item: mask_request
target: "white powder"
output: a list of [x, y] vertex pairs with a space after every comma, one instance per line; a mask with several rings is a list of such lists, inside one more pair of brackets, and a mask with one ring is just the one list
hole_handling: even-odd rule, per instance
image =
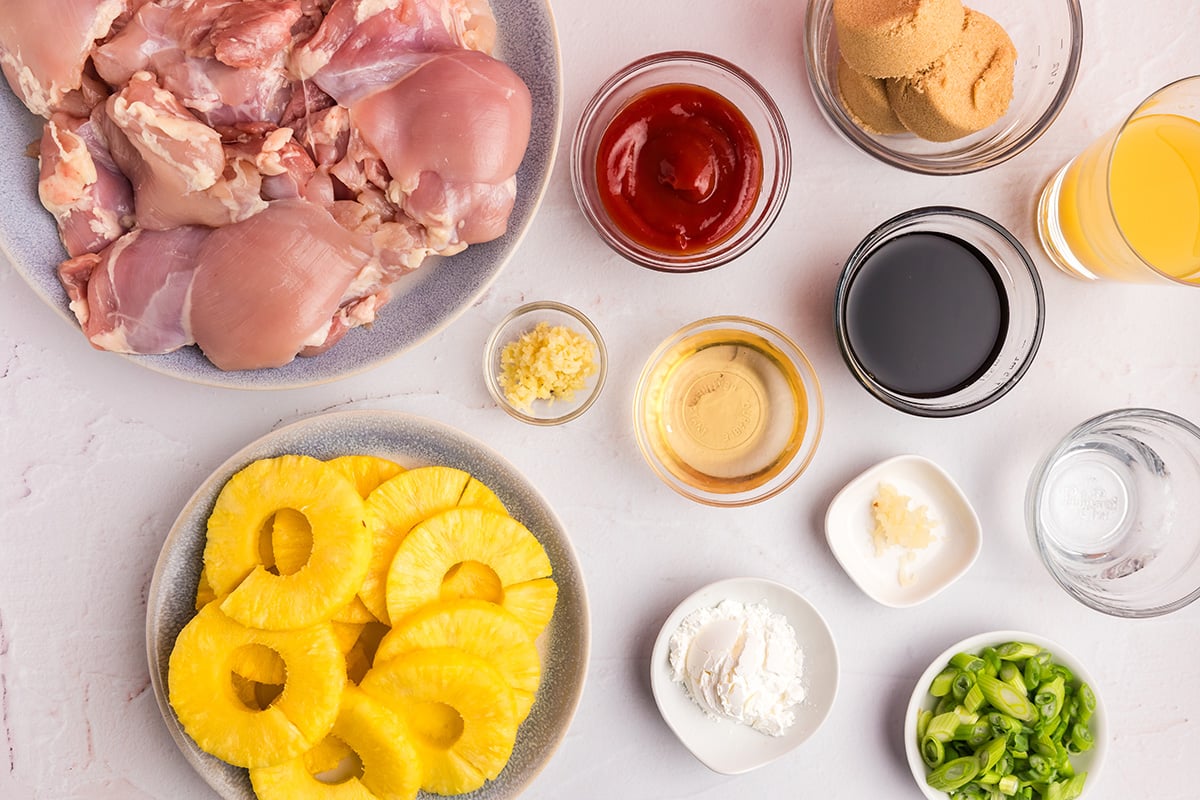
[[684, 684], [693, 700], [710, 716], [730, 719], [772, 736], [779, 736], [793, 724], [795, 717], [793, 707], [805, 698], [805, 690], [802, 683], [803, 655], [792, 627], [782, 615], [773, 613], [765, 604], [747, 604], [725, 599], [714, 608], [699, 608], [684, 619], [669, 641], [669, 661], [674, 681]]

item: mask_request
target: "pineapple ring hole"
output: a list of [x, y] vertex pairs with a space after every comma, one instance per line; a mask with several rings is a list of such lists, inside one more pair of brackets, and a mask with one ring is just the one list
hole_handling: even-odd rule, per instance
[[454, 564], [444, 575], [440, 589], [440, 600], [475, 599], [501, 604], [504, 597], [503, 585], [497, 573], [487, 565], [472, 559]]
[[313, 539], [311, 523], [303, 512], [293, 508], [280, 508], [269, 515], [260, 527], [259, 540], [259, 555], [261, 563], [268, 572], [277, 575], [293, 575], [310, 560], [313, 547]]
[[328, 785], [337, 785], [364, 778], [365, 769], [362, 760], [358, 753], [341, 739], [330, 734], [326, 743], [336, 756], [340, 756], [337, 761], [330, 766], [319, 765], [308, 761], [306, 753], [306, 764], [314, 780], [320, 783]]
[[436, 701], [415, 702], [407, 719], [414, 733], [431, 746], [438, 749], [450, 750], [462, 736], [464, 729], [464, 721], [460, 713], [450, 705]]
[[271, 706], [282, 694], [286, 683], [287, 671], [286, 664], [277, 652], [261, 644], [249, 643], [236, 648], [233, 653], [233, 667], [229, 675], [234, 693], [243, 706], [252, 711], [262, 711]]

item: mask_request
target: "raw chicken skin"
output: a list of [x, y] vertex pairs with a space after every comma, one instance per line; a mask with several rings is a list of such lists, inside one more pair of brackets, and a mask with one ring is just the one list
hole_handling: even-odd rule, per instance
[[422, 53], [465, 48], [491, 53], [495, 36], [495, 21], [489, 5], [483, 0], [336, 0], [313, 38], [294, 50], [290, 62], [293, 72], [303, 79], [310, 79], [344, 105], [349, 106], [366, 95], [386, 87], [423, 62]]
[[151, 73], [136, 73], [123, 90], [107, 100], [105, 133], [114, 159], [134, 185], [137, 222], [139, 226], [162, 231], [179, 225], [196, 224], [216, 227], [248, 218], [266, 208], [266, 202], [260, 197], [261, 175], [255, 164], [236, 158], [228, 159], [219, 133], [191, 115], [170, 92], [157, 86]]
[[166, 353], [193, 343], [188, 318], [187, 305], [198, 262], [197, 257], [201, 245], [211, 232], [203, 227], [180, 227], [164, 232], [140, 230], [127, 234], [99, 254], [89, 254], [65, 261], [59, 268], [59, 274], [71, 300], [71, 307], [90, 342], [98, 349], [125, 353], [156, 354]]
[[121, 236], [132, 226], [134, 207], [132, 187], [114, 162], [91, 120], [75, 118], [56, 111], [45, 125], [39, 156], [39, 195], [43, 205], [55, 216], [63, 244], [70, 256], [99, 252]]
[[[430, 238], [444, 255], [461, 250], [464, 245], [494, 238], [503, 232], [516, 187], [511, 182], [527, 148], [531, 124], [531, 99], [525, 84], [506, 64], [477, 51], [453, 50], [426, 55], [423, 63], [389, 88], [366, 97], [351, 107], [351, 121], [366, 143], [381, 157], [392, 179], [388, 189], [390, 199], [417, 220], [431, 226]], [[476, 209], [487, 219], [474, 219]]]
[[[113, 22], [126, 8], [125, 0], [1, 0], [0, 5], [0, 67], [17, 95], [33, 113], [48, 118], [68, 93], [81, 86], [84, 65], [95, 41], [107, 34]], [[46, 21], [53, 21], [53, 34], [47, 30]]]
[[201, 266], [192, 289], [190, 320], [195, 340], [210, 360], [223, 370], [242, 370], [281, 366], [290, 362], [305, 347], [322, 345], [328, 337], [332, 321], [348, 286], [369, 262], [372, 247], [368, 238], [353, 233], [338, 224], [325, 209], [303, 200], [279, 200], [249, 219], [217, 229], [206, 240], [199, 254]]

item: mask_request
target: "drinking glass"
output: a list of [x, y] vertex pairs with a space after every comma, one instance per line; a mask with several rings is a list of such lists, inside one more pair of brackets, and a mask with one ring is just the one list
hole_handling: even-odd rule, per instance
[[1045, 456], [1033, 473], [1026, 497], [1026, 515], [1033, 543], [1049, 572], [1070, 595], [1096, 610], [1122, 617], [1150, 617], [1175, 610], [1200, 597], [1200, 428], [1179, 416], [1160, 410], [1131, 407], [1102, 414], [1079, 425]]
[[1181, 79], [1152, 94], [1124, 120], [1058, 171], [1044, 189], [1037, 210], [1038, 233], [1044, 248], [1057, 267], [1077, 278], [1200, 286], [1200, 75]]

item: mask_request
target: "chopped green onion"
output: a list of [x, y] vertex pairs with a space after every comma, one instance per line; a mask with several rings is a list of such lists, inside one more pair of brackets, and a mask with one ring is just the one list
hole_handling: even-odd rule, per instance
[[998, 673], [1001, 664], [1001, 660], [994, 647], [986, 647], [982, 652], [982, 657], [985, 663], [985, 671], [994, 676]]
[[1011, 685], [1018, 692], [1023, 695], [1028, 694], [1028, 688], [1024, 681], [1022, 671], [1016, 667], [1012, 662], [1005, 661], [1002, 665], [997, 677], [1002, 681]]
[[1088, 684], [1084, 683], [1080, 685], [1076, 695], [1078, 699], [1079, 708], [1077, 714], [1079, 722], [1085, 725], [1089, 723], [1092, 715], [1096, 707], [1096, 698], [1094, 692]]
[[978, 676], [978, 683], [988, 702], [1002, 712], [1025, 722], [1032, 723], [1037, 720], [1037, 712], [1024, 695], [1015, 690], [1012, 686], [984, 673]]
[[917, 735], [918, 739], [924, 739], [928, 725], [933, 716], [933, 712], [928, 709], [922, 709], [918, 711], [917, 726]]
[[982, 691], [976, 681], [971, 687], [964, 697], [962, 702], [964, 707], [969, 711], [974, 712], [978, 712], [982, 707], [986, 701]]
[[1069, 736], [1069, 743], [1079, 752], [1090, 750], [1094, 744], [1094, 739], [1089, 729], [1084, 725], [1080, 723], [1075, 723], [1071, 728]]
[[1063, 709], [1065, 693], [1065, 683], [1062, 675], [1056, 675], [1052, 680], [1044, 682], [1038, 687], [1034, 701], [1038, 709], [1039, 714], [1043, 720], [1054, 720]]
[[1007, 796], [1012, 796], [1019, 790], [1019, 780], [1015, 775], [1007, 774], [1000, 778], [997, 787], [1001, 793]]
[[1000, 761], [1006, 751], [1007, 739], [1004, 737], [998, 737], [989, 741], [977, 749], [976, 754], [980, 762], [980, 772], [986, 772], [993, 770]]
[[943, 743], [950, 741], [953, 737], [960, 723], [959, 715], [952, 711], [933, 716], [926, 727], [925, 736], [934, 738]]
[[951, 792], [964, 786], [972, 780], [978, 772], [978, 760], [973, 757], [965, 757], [949, 761], [933, 771], [927, 777], [927, 785], [936, 790]]
[[937, 768], [944, 762], [945, 754], [943, 743], [934, 737], [926, 735], [921, 742], [921, 752], [922, 758], [928, 767], [933, 768]]
[[1025, 661], [1023, 672], [1024, 681], [1027, 686], [1038, 686], [1041, 682], [1041, 665], [1036, 659], [1030, 658]]
[[949, 660], [949, 664], [959, 670], [963, 670], [977, 672], [983, 668], [985, 664], [983, 660], [978, 656], [963, 652], [959, 652]]
[[958, 673], [957, 669], [953, 667], [947, 667], [940, 672], [934, 679], [929, 692], [935, 697], [943, 697], [949, 694], [954, 680]]
[[1010, 642], [1000, 645], [996, 649], [997, 655], [1002, 659], [1011, 661], [1028, 659], [1039, 654], [1043, 650], [1038, 646], [1030, 643], [1014, 642]]
[[963, 701], [970, 689], [976, 685], [976, 673], [965, 670], [960, 670], [953, 681], [951, 691], [953, 695], [959, 702]]

